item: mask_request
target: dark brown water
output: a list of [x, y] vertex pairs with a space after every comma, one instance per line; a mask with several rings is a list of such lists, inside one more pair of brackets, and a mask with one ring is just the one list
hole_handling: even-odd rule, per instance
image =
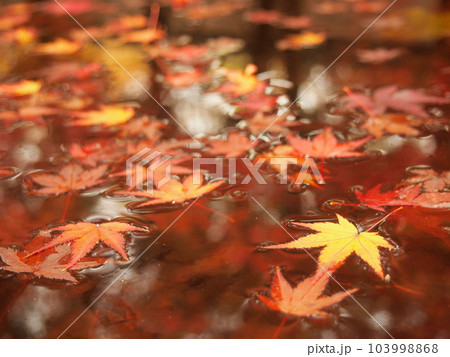
[[[194, 205], [181, 217], [182, 207], [156, 207], [150, 214], [128, 210], [127, 202], [110, 196], [108, 190], [115, 183], [72, 197], [65, 222], [123, 219], [152, 229], [150, 234], [127, 237], [128, 263], [110, 259], [102, 266], [76, 274], [79, 284], [47, 279], [32, 279], [27, 275], [0, 271], [0, 335], [4, 338], [54, 338], [58, 336], [76, 338], [271, 338], [285, 316], [270, 310], [256, 299], [256, 293], [268, 291], [274, 266], [283, 266], [285, 277], [293, 284], [311, 275], [317, 265], [304, 252], [266, 251], [258, 249], [262, 244], [287, 242], [291, 239], [273, 218], [294, 235], [300, 233], [287, 225], [290, 220], [307, 221], [334, 220], [337, 212], [366, 229], [383, 216], [381, 212], [348, 206], [337, 208], [324, 204], [331, 200], [355, 201], [350, 189], [356, 186], [367, 188], [380, 184], [389, 189], [406, 177], [406, 169], [416, 165], [427, 165], [439, 172], [450, 170], [450, 137], [448, 123], [436, 126], [421, 125], [418, 137], [388, 135], [368, 145], [379, 151], [364, 158], [326, 161], [327, 183], [321, 188], [305, 187], [300, 190], [277, 183], [275, 172], [267, 168], [261, 171], [269, 184], [230, 185], [200, 199], [199, 203], [231, 217], [233, 221]], [[346, 289], [357, 287], [356, 299], [364, 309], [349, 298], [330, 308], [328, 318], [288, 318], [279, 336], [283, 338], [388, 338], [387, 334], [375, 321], [396, 338], [449, 338], [449, 231], [450, 217], [448, 209], [406, 208], [378, 226], [378, 232], [396, 245], [395, 249], [382, 252], [382, 263], [389, 280], [383, 281], [357, 257], [351, 256], [333, 277]], [[308, 118], [311, 124], [292, 130], [303, 134], [330, 125], [352, 140], [351, 117], [334, 113], [330, 98], [343, 94], [342, 87], [371, 88], [393, 84], [407, 88], [423, 88], [436, 95], [450, 91], [448, 10], [438, 1], [400, 1], [382, 17], [388, 24], [400, 19], [406, 22], [395, 30], [374, 26], [329, 69], [306, 94], [303, 111], [294, 104], [293, 110], [297, 119]], [[293, 15], [307, 15], [313, 18], [313, 29], [327, 32], [328, 40], [317, 48], [294, 51], [278, 51], [274, 43], [293, 31], [269, 25], [251, 24], [242, 18], [247, 8], [222, 16], [193, 22], [186, 13], [162, 7], [159, 22], [170, 40], [189, 34], [197, 45], [221, 35], [245, 40], [242, 50], [214, 58], [229, 68], [242, 68], [248, 63], [257, 64], [259, 73], [277, 71], [277, 76], [293, 82], [286, 94], [291, 101], [340, 55], [346, 48], [382, 11], [355, 12], [351, 1], [339, 1], [347, 10], [331, 14], [318, 14], [313, 7], [318, 1], [305, 1], [296, 7], [289, 1], [279, 1], [277, 10]], [[68, 147], [73, 143], [104, 142], [118, 137], [117, 129], [80, 128], [64, 125], [71, 118], [70, 111], [46, 119], [47, 126], [32, 122], [8, 124], [1, 122], [1, 168], [13, 168], [17, 174], [0, 180], [0, 245], [23, 248], [38, 230], [59, 224], [67, 196], [38, 196], [30, 194], [26, 176], [35, 169], [52, 169], [69, 160]], [[97, 103], [128, 103], [140, 114], [156, 115], [161, 121], [169, 118], [95, 43], [89, 41], [74, 55], [43, 57], [31, 54], [31, 45], [3, 43], [0, 39], [0, 78], [2, 83], [26, 79], [43, 79], [48, 96], [54, 93], [58, 101], [93, 101], [89, 109], [98, 108]], [[159, 82], [161, 69], [145, 55], [144, 46], [135, 44], [122, 47], [113, 41], [103, 40], [104, 47], [131, 73], [193, 134], [215, 134], [238, 123], [208, 101], [202, 102], [207, 90], [194, 87], [171, 89]], [[25, 24], [38, 29], [40, 42], [68, 36], [77, 26], [66, 14], [52, 15], [45, 11], [44, 3], [35, 2], [37, 7]], [[103, 71], [85, 80], [59, 80], [51, 84], [38, 70], [66, 61], [102, 63]], [[108, 11], [101, 7], [75, 16], [84, 27], [98, 26], [126, 14], [148, 14], [148, 3], [137, 0], [113, 3], [118, 8]], [[365, 64], [357, 61], [356, 50], [375, 47], [402, 48], [401, 57], [381, 64]], [[184, 131], [170, 119], [162, 139], [189, 139]], [[448, 118], [449, 105], [427, 106], [437, 117]], [[118, 259], [109, 248], [99, 245], [93, 255]], [[11, 110], [15, 104], [10, 98], [0, 96], [0, 110]], [[339, 285], [332, 282], [324, 292], [328, 294], [340, 291]], [[263, 0], [247, 6], [255, 9], [272, 3]], [[261, 144], [252, 156], [267, 151], [267, 145]], [[110, 167], [111, 172], [118, 167], [125, 164], [117, 159]], [[122, 140], [139, 141], [139, 137], [131, 135]], [[273, 219], [256, 203], [255, 199], [271, 214]], [[315, 258], [320, 250], [311, 250]], [[15, 2], [5, 1], [2, 6]]]

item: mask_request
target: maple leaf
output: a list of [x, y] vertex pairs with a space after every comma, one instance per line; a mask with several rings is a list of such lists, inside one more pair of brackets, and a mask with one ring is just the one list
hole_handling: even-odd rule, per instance
[[81, 145], [76, 143], [72, 143], [69, 148], [70, 155], [86, 166], [95, 167], [100, 163], [114, 162], [119, 161], [124, 156], [124, 152], [120, 150], [115, 142], [108, 142], [99, 142], [89, 143], [85, 145]]
[[193, 182], [193, 177], [192, 175], [185, 178], [183, 182], [177, 180], [172, 178], [159, 189], [151, 191], [116, 191], [115, 194], [122, 195], [130, 195], [138, 197], [142, 197], [150, 199], [150, 201], [145, 201], [136, 207], [145, 207], [160, 204], [177, 202], [178, 203], [183, 203], [192, 199], [198, 198], [222, 185], [226, 181], [218, 181], [212, 182], [202, 185], [203, 178], [200, 174], [200, 181], [198, 184]]
[[[0, 247], [0, 257], [7, 266], [0, 266], [1, 269], [17, 273], [30, 273], [36, 276], [51, 279], [56, 279], [69, 281], [75, 283], [79, 282], [65, 269], [65, 265], [60, 263], [62, 260], [70, 254], [70, 246], [59, 246], [55, 248], [55, 252], [46, 256], [45, 259], [37, 262], [24, 258], [25, 253], [23, 253], [11, 248]], [[71, 270], [82, 270], [88, 268], [100, 266], [104, 261], [97, 259], [95, 260], [79, 262], [71, 267]]]
[[164, 78], [164, 82], [170, 85], [170, 86], [178, 88], [191, 86], [192, 85], [206, 82], [209, 78], [204, 72], [203, 68], [192, 68], [191, 70], [178, 73], [168, 73]]
[[303, 33], [295, 35], [290, 35], [284, 39], [278, 41], [276, 45], [278, 49], [283, 50], [291, 49], [296, 50], [306, 48], [311, 48], [316, 47], [321, 44], [326, 40], [326, 33], [317, 33], [308, 31]]
[[378, 138], [382, 137], [385, 133], [405, 135], [411, 136], [415, 136], [419, 135], [420, 131], [413, 127], [421, 125], [425, 121], [421, 120], [408, 119], [409, 114], [401, 113], [391, 113], [380, 116], [372, 117], [367, 119], [361, 127], [361, 128], [366, 130], [375, 137]]
[[272, 111], [275, 107], [277, 102], [278, 96], [274, 95], [266, 95], [265, 93], [266, 83], [259, 82], [252, 92], [246, 95], [245, 100], [232, 103], [241, 110], [247, 110], [253, 112], [257, 112], [259, 111], [264, 112], [268, 112]]
[[75, 117], [76, 116], [81, 118], [77, 120], [71, 121], [70, 125], [81, 126], [101, 125], [105, 127], [113, 126], [125, 123], [133, 117], [135, 113], [134, 109], [130, 107], [126, 107], [124, 108], [116, 106], [102, 105], [100, 110], [95, 110], [83, 112], [75, 113]]
[[241, 135], [235, 132], [230, 132], [228, 136], [227, 140], [209, 140], [208, 144], [211, 148], [207, 151], [213, 155], [225, 155], [225, 158], [237, 157], [255, 147], [258, 142], [252, 142], [247, 136]]
[[131, 178], [132, 185], [130, 185], [130, 190], [145, 183], [149, 184], [148, 181], [157, 186], [159, 181], [165, 178], [166, 171], [170, 166], [170, 173], [174, 175], [192, 174], [192, 169], [178, 165], [178, 164], [186, 161], [190, 157], [171, 158], [165, 161], [164, 155], [162, 154], [156, 157], [145, 165], [134, 165], [130, 168], [113, 174], [110, 176], [117, 177], [124, 177]]
[[20, 27], [18, 28], [7, 32], [3, 32], [1, 41], [10, 43], [15, 42], [19, 44], [20, 45], [25, 45], [30, 43], [36, 40], [37, 36], [37, 32], [35, 28], [31, 27]]
[[257, 67], [253, 64], [248, 64], [245, 68], [243, 72], [239, 71], [240, 70], [225, 69], [225, 74], [227, 82], [220, 86], [215, 91], [237, 97], [247, 94], [251, 92], [257, 87], [259, 82], [255, 74], [257, 71]]
[[57, 38], [54, 42], [42, 43], [37, 45], [33, 48], [34, 53], [41, 55], [68, 55], [73, 54], [77, 52], [81, 49], [82, 45], [81, 41], [72, 41], [61, 38]]
[[144, 30], [139, 30], [131, 32], [126, 33], [120, 36], [120, 41], [127, 43], [141, 43], [146, 44], [165, 38], [165, 32], [160, 29], [142, 29]]
[[377, 275], [383, 278], [384, 274], [381, 265], [378, 247], [389, 248], [395, 248], [377, 233], [371, 232], [360, 232], [356, 226], [337, 213], [338, 223], [327, 222], [315, 223], [292, 223], [297, 227], [303, 227], [310, 228], [318, 233], [308, 235], [292, 242], [265, 247], [265, 249], [297, 249], [323, 247], [318, 260], [320, 264], [326, 268], [331, 267], [346, 260], [347, 257], [353, 253], [357, 255], [371, 267]]
[[306, 16], [284, 16], [280, 21], [280, 26], [284, 28], [291, 29], [302, 29], [308, 27], [312, 25], [312, 21], [310, 17]]
[[34, 255], [52, 247], [65, 243], [71, 242], [71, 260], [64, 269], [69, 269], [73, 267], [95, 247], [95, 245], [101, 241], [119, 253], [123, 259], [128, 260], [128, 258], [125, 247], [125, 240], [123, 233], [136, 231], [147, 232], [148, 229], [137, 227], [127, 223], [112, 221], [98, 224], [82, 222], [67, 224], [49, 229], [46, 233], [51, 233], [57, 231], [62, 233], [58, 234], [52, 241], [45, 246], [32, 252], [28, 256]]
[[367, 190], [365, 194], [359, 190], [355, 190], [355, 195], [359, 201], [368, 207], [377, 210], [385, 212], [384, 206], [413, 206], [418, 204], [413, 201], [420, 193], [419, 187], [407, 187], [390, 191], [380, 192], [381, 184], [379, 184]]
[[320, 269], [312, 276], [300, 282], [294, 287], [285, 279], [279, 267], [276, 268], [270, 291], [271, 298], [261, 295], [256, 296], [261, 301], [268, 307], [274, 310], [282, 312], [286, 314], [302, 317], [316, 315], [328, 315], [322, 309], [335, 304], [359, 290], [355, 288], [344, 292], [340, 292], [330, 296], [326, 296], [322, 295], [323, 292], [330, 279], [330, 275]]
[[423, 108], [423, 104], [438, 104], [449, 103], [450, 99], [427, 95], [417, 90], [404, 89], [400, 89], [395, 85], [391, 85], [376, 89], [371, 96], [354, 92], [351, 97], [346, 97], [340, 98], [346, 108], [354, 108], [362, 105], [370, 110], [371, 113], [375, 116], [385, 114], [389, 109], [414, 115], [421, 117], [428, 117], [427, 113]]
[[384, 63], [399, 57], [403, 52], [403, 50], [399, 48], [388, 49], [382, 48], [377, 48], [375, 49], [363, 49], [357, 50], [358, 61], [364, 63], [377, 64]]
[[353, 141], [338, 143], [337, 139], [334, 135], [331, 127], [327, 127], [323, 132], [315, 136], [312, 141], [296, 137], [290, 134], [287, 134], [288, 141], [292, 147], [294, 152], [302, 156], [307, 156], [315, 158], [319, 158], [348, 157], [355, 157], [365, 155], [362, 153], [352, 151], [365, 143], [371, 139], [369, 137]]
[[410, 170], [408, 172], [414, 176], [407, 179], [402, 182], [401, 186], [406, 185], [415, 185], [419, 184], [423, 191], [428, 192], [437, 192], [443, 190], [446, 186], [450, 185], [450, 171], [445, 171], [441, 173], [437, 173], [435, 170], [428, 168], [418, 168]]
[[446, 209], [450, 208], [450, 192], [426, 192], [421, 194], [414, 198], [413, 203], [422, 206], [420, 207], [433, 208], [437, 208]]
[[70, 163], [63, 166], [54, 173], [34, 173], [29, 176], [31, 180], [43, 187], [32, 191], [35, 194], [60, 194], [73, 191], [83, 190], [97, 185], [103, 182], [102, 178], [105, 174], [107, 169], [107, 165], [102, 165], [92, 169], [88, 170], [83, 169], [83, 167], [75, 163]]
[[253, 11], [250, 11], [245, 14], [245, 18], [248, 22], [262, 24], [275, 24], [279, 22], [282, 18], [282, 17], [281, 13], [275, 10], [257, 10]]
[[287, 132], [289, 127], [301, 125], [301, 123], [294, 121], [287, 121], [285, 120], [288, 115], [288, 113], [283, 114], [282, 116], [274, 115], [266, 115], [262, 112], [258, 111], [253, 117], [247, 120], [247, 127], [250, 132], [256, 136], [261, 133], [266, 132], [274, 134], [279, 134]]
[[161, 134], [161, 129], [167, 127], [167, 125], [157, 120], [151, 119], [147, 116], [143, 116], [129, 121], [121, 127], [120, 131], [121, 131], [120, 135], [125, 137], [134, 136], [143, 136], [155, 142], [160, 138]]
[[40, 81], [23, 80], [13, 83], [0, 84], [0, 95], [3, 95], [13, 97], [18, 97], [31, 95], [39, 92], [42, 87], [42, 83]]
[[204, 45], [184, 45], [186, 46], [178, 47], [180, 46], [175, 47], [171, 46], [172, 47], [163, 48], [149, 49], [150, 53], [154, 56], [160, 57], [167, 61], [180, 62], [188, 64], [195, 63], [204, 60], [209, 51], [208, 46]]

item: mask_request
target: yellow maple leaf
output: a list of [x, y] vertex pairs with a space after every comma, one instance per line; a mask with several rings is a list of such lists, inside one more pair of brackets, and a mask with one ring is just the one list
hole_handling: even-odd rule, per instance
[[16, 97], [30, 95], [38, 92], [42, 88], [42, 84], [40, 81], [22, 80], [14, 83], [0, 84], [0, 94], [4, 94], [4, 95]]
[[54, 42], [43, 43], [38, 45], [34, 48], [34, 52], [38, 54], [45, 55], [66, 55], [75, 53], [81, 49], [82, 43], [78, 41], [72, 41], [61, 38], [57, 38]]
[[395, 248], [376, 232], [360, 232], [356, 226], [343, 217], [337, 214], [338, 219], [338, 223], [327, 222], [313, 223], [294, 223], [294, 226], [310, 228], [318, 233], [308, 235], [292, 242], [265, 247], [268, 249], [297, 249], [323, 247], [319, 257], [319, 263], [326, 268], [333, 266], [342, 262], [350, 255], [354, 253], [367, 263], [381, 278], [385, 278], [381, 265], [380, 258], [379, 247], [388, 248]]
[[70, 125], [81, 126], [101, 125], [107, 127], [113, 126], [125, 123], [133, 117], [135, 113], [134, 109], [130, 107], [126, 107], [124, 108], [116, 106], [109, 106], [103, 105], [100, 110], [95, 110], [77, 113], [75, 115], [81, 119], [72, 121]]
[[277, 44], [277, 46], [280, 50], [295, 49], [310, 48], [315, 47], [323, 43], [326, 39], [325, 33], [319, 33], [308, 31], [303, 33], [294, 35], [290, 35], [284, 39], [280, 40]]

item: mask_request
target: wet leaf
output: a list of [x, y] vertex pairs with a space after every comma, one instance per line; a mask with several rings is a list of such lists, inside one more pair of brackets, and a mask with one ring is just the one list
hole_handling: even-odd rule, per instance
[[[79, 282], [66, 270], [68, 268], [60, 262], [70, 254], [70, 246], [59, 246], [55, 248], [55, 252], [47, 255], [44, 260], [28, 259], [24, 256], [26, 254], [12, 248], [0, 247], [0, 257], [7, 266], [0, 266], [1, 269], [17, 273], [30, 273], [38, 277], [50, 279], [56, 279], [69, 281], [75, 283]], [[81, 270], [99, 266], [103, 264], [103, 259], [97, 259], [95, 260], [81, 261], [69, 268], [72, 270]]]
[[285, 279], [279, 267], [276, 268], [270, 291], [270, 298], [262, 295], [257, 295], [258, 299], [264, 303], [268, 307], [274, 310], [282, 312], [286, 314], [301, 317], [316, 315], [328, 315], [323, 309], [339, 302], [359, 289], [351, 289], [344, 292], [340, 292], [330, 296], [323, 295], [323, 292], [331, 276], [319, 268], [315, 275], [300, 282], [294, 287]]
[[292, 225], [298, 227], [305, 227], [318, 232], [306, 236], [291, 242], [265, 247], [265, 249], [305, 249], [323, 247], [318, 260], [321, 265], [326, 269], [330, 268], [345, 261], [352, 253], [356, 254], [372, 268], [379, 277], [384, 278], [384, 274], [381, 265], [379, 248], [393, 248], [395, 247], [377, 233], [373, 232], [360, 232], [356, 226], [343, 217], [337, 214], [338, 223], [327, 222], [319, 223], [293, 223]]
[[42, 87], [42, 83], [39, 81], [25, 80], [21, 80], [21, 81], [13, 83], [0, 84], [0, 95], [3, 95], [13, 97], [18, 97], [31, 95], [36, 93], [40, 91]]
[[286, 50], [290, 49], [294, 50], [298, 50], [306, 48], [311, 48], [316, 47], [325, 42], [326, 38], [326, 33], [317, 33], [308, 31], [300, 34], [294, 35], [290, 35], [284, 39], [277, 42], [277, 48], [281, 50]]
[[369, 137], [358, 140], [340, 143], [334, 135], [331, 127], [327, 127], [324, 131], [317, 135], [312, 140], [308, 140], [296, 137], [290, 134], [287, 134], [288, 141], [292, 147], [293, 152], [301, 156], [307, 156], [315, 158], [319, 158], [348, 157], [355, 157], [365, 155], [362, 153], [353, 151], [371, 139]]
[[379, 88], [374, 91], [372, 95], [368, 95], [359, 93], [354, 93], [349, 97], [343, 97], [341, 100], [346, 108], [354, 108], [362, 106], [370, 110], [370, 115], [374, 116], [383, 115], [389, 110], [406, 113], [425, 118], [429, 116], [423, 106], [426, 104], [439, 104], [450, 103], [450, 99], [425, 94], [421, 91], [408, 89], [399, 89], [397, 85], [392, 85]]
[[111, 221], [105, 223], [97, 224], [85, 222], [71, 223], [49, 229], [47, 232], [62, 232], [55, 237], [51, 242], [42, 248], [36, 250], [27, 256], [31, 256], [50, 248], [61, 244], [70, 242], [71, 256], [70, 262], [66, 265], [65, 269], [70, 269], [73, 267], [95, 247], [97, 243], [102, 242], [110, 247], [120, 254], [123, 259], [128, 260], [128, 258], [125, 247], [125, 242], [124, 233], [137, 231], [146, 232], [149, 230], [143, 228], [137, 227], [127, 223]]
[[84, 126], [101, 125], [105, 127], [115, 126], [121, 124], [125, 123], [131, 119], [134, 116], [135, 112], [133, 108], [129, 107], [122, 108], [122, 107], [107, 105], [102, 105], [99, 110], [95, 110], [75, 113], [74, 115], [81, 119], [74, 120], [70, 122], [70, 125], [80, 126]]
[[227, 140], [209, 140], [207, 145], [211, 148], [207, 151], [213, 155], [225, 155], [225, 158], [239, 157], [253, 148], [258, 144], [258, 142], [254, 142], [244, 135], [235, 132], [231, 132], [228, 136]]
[[54, 194], [58, 195], [63, 193], [83, 190], [100, 184], [105, 181], [101, 178], [105, 175], [107, 169], [107, 165], [102, 165], [92, 169], [86, 170], [78, 164], [74, 163], [70, 163], [61, 167], [54, 173], [35, 173], [30, 175], [29, 178], [35, 183], [43, 187], [31, 190], [33, 194]]
[[170, 203], [174, 202], [181, 203], [200, 197], [214, 190], [226, 182], [224, 181], [216, 181], [202, 185], [203, 178], [199, 174], [200, 182], [198, 183], [194, 183], [194, 178], [192, 175], [185, 178], [183, 182], [177, 180], [172, 178], [159, 189], [143, 191], [118, 191], [114, 194], [123, 195], [132, 195], [138, 197], [143, 197], [150, 200], [139, 204], [137, 207], [143, 207], [166, 203]]
[[58, 38], [52, 42], [38, 44], [33, 48], [34, 53], [41, 55], [68, 55], [73, 54], [79, 51], [82, 47], [82, 43], [78, 41], [72, 41], [61, 38]]

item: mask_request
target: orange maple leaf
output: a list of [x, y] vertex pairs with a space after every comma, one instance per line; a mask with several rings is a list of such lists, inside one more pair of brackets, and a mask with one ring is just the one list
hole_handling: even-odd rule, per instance
[[384, 274], [381, 266], [380, 255], [378, 247], [389, 248], [395, 247], [377, 233], [373, 232], [360, 232], [356, 226], [343, 217], [337, 214], [338, 223], [327, 222], [315, 223], [293, 223], [294, 226], [309, 228], [317, 232], [306, 236], [291, 242], [265, 247], [265, 249], [298, 249], [323, 247], [318, 262], [326, 268], [332, 267], [345, 261], [347, 257], [354, 253], [369, 265], [375, 271], [377, 275], [383, 278]]
[[64, 243], [71, 242], [71, 260], [64, 269], [69, 269], [73, 267], [95, 247], [95, 245], [101, 241], [119, 253], [123, 259], [128, 260], [128, 258], [125, 247], [125, 240], [122, 233], [137, 231], [146, 232], [149, 230], [126, 223], [112, 221], [99, 224], [85, 222], [81, 222], [55, 227], [45, 232], [51, 233], [56, 231], [63, 232], [58, 235], [48, 244], [42, 248], [34, 251], [27, 256], [28, 257], [50, 248]]
[[45, 55], [66, 55], [73, 54], [77, 52], [81, 49], [82, 45], [81, 41], [73, 41], [67, 40], [63, 38], [57, 38], [54, 42], [42, 43], [35, 46], [33, 50], [36, 54]]
[[315, 136], [313, 140], [308, 140], [296, 137], [290, 134], [287, 134], [287, 138], [295, 153], [297, 153], [301, 156], [306, 156], [325, 159], [325, 158], [342, 157], [355, 157], [365, 155], [362, 153], [352, 151], [365, 143], [371, 139], [368, 137], [358, 140], [340, 143], [338, 141], [333, 132], [331, 127], [327, 127], [323, 132]]
[[122, 108], [122, 107], [107, 105], [102, 105], [99, 110], [95, 110], [75, 113], [75, 116], [81, 118], [70, 122], [70, 125], [81, 126], [101, 125], [105, 127], [113, 126], [125, 123], [131, 119], [134, 116], [135, 112], [133, 108], [129, 107]]
[[255, 74], [257, 71], [257, 67], [253, 64], [248, 64], [245, 68], [243, 72], [238, 70], [226, 69], [225, 75], [227, 80], [228, 81], [216, 89], [216, 91], [238, 97], [249, 93], [253, 92], [259, 83], [258, 79]]
[[60, 194], [69, 192], [82, 190], [99, 184], [103, 182], [102, 178], [105, 174], [107, 169], [107, 165], [102, 165], [86, 171], [80, 164], [73, 163], [62, 166], [56, 173], [34, 173], [29, 176], [31, 180], [43, 187], [31, 191], [35, 194]]
[[315, 47], [323, 43], [326, 39], [326, 33], [317, 33], [308, 31], [303, 33], [295, 35], [290, 35], [284, 39], [280, 40], [277, 44], [277, 48], [281, 50], [294, 49], [310, 48]]
[[172, 178], [158, 190], [148, 191], [116, 191], [115, 194], [124, 195], [129, 195], [151, 199], [150, 201], [145, 201], [136, 207], [144, 207], [159, 204], [175, 202], [180, 203], [199, 197], [215, 189], [224, 183], [226, 181], [216, 181], [202, 185], [203, 179], [201, 175], [199, 184], [193, 182], [194, 176], [190, 175], [182, 182]]
[[330, 296], [326, 296], [322, 295], [323, 291], [328, 283], [331, 276], [320, 268], [313, 276], [302, 281], [294, 287], [284, 278], [279, 267], [276, 268], [271, 287], [270, 294], [271, 298], [261, 295], [257, 295], [258, 299], [264, 303], [268, 307], [274, 310], [283, 312], [283, 313], [301, 317], [315, 315], [328, 315], [322, 309], [337, 303], [359, 289], [354, 288], [344, 292], [340, 292]]
[[13, 83], [0, 84], [0, 95], [4, 95], [12, 97], [17, 97], [31, 95], [39, 92], [42, 87], [42, 83], [40, 81], [23, 80]]
[[231, 132], [228, 136], [227, 140], [209, 140], [207, 144], [211, 147], [208, 152], [213, 155], [225, 155], [225, 158], [237, 157], [248, 151], [254, 147], [258, 142], [252, 142], [247, 136], [241, 135], [235, 132]]

